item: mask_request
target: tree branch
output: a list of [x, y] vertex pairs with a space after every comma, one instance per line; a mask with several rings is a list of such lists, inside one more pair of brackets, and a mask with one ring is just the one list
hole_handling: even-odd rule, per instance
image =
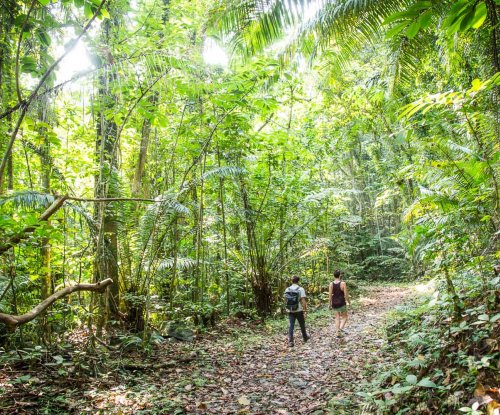
[[21, 46], [22, 41], [25, 29], [31, 14], [37, 2], [36, 0], [33, 0], [27, 13], [20, 31], [19, 38], [17, 43], [16, 56], [15, 75], [16, 87], [16, 91], [19, 103], [23, 102], [22, 94], [20, 90], [19, 75], [20, 70], [19, 69], [20, 52]]
[[92, 291], [102, 293], [105, 291], [106, 287], [113, 283], [112, 279], [109, 278], [94, 284], [78, 284], [66, 287], [56, 292], [36, 306], [30, 311], [22, 315], [17, 316], [8, 314], [0, 313], [0, 322], [5, 324], [10, 330], [14, 330], [18, 326], [26, 323], [36, 318], [44, 311], [56, 301], [71, 294], [71, 293], [79, 291]]
[[[5, 244], [0, 246], [0, 255], [1, 255], [20, 242], [28, 237], [30, 233], [34, 232], [38, 226], [34, 225], [35, 226], [26, 227], [20, 234], [10, 238], [10, 240]], [[40, 222], [47, 221], [53, 214], [58, 211], [68, 197], [66, 196], [60, 196], [54, 200], [54, 201], [42, 214], [38, 219]]]

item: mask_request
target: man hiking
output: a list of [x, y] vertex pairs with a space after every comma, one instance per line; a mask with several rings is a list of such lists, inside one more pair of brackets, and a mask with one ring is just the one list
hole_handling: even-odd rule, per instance
[[298, 285], [300, 278], [295, 276], [292, 280], [292, 285], [285, 290], [285, 307], [288, 313], [289, 319], [288, 346], [293, 348], [294, 344], [294, 331], [295, 321], [298, 320], [304, 342], [308, 341], [310, 337], [307, 334], [305, 326], [305, 320], [307, 312], [306, 294], [304, 289]]
[[351, 306], [350, 300], [346, 283], [342, 279], [342, 272], [339, 270], [335, 270], [334, 273], [335, 280], [329, 285], [329, 308], [332, 309], [335, 315], [335, 323], [337, 336], [340, 336], [348, 320], [347, 305]]

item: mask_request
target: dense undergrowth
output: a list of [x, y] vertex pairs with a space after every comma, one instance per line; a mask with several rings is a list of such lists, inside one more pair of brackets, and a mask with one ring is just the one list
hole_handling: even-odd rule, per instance
[[499, 341], [500, 333], [500, 312], [498, 300], [500, 278], [496, 277], [487, 280], [461, 275], [459, 281], [461, 288], [459, 295], [459, 315], [455, 315], [453, 301], [445, 292], [445, 287], [434, 280], [429, 284], [435, 285], [432, 293], [407, 304], [394, 312], [387, 328], [388, 343], [383, 353], [392, 357], [381, 366], [371, 369], [372, 381], [362, 386], [357, 394], [362, 397], [365, 413], [396, 414], [448, 414], [452, 413], [497, 414], [499, 409], [498, 376], [500, 365]]

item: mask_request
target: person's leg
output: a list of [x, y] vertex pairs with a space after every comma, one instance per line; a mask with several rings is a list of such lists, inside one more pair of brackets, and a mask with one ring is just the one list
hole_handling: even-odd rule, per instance
[[294, 328], [296, 316], [294, 315], [297, 313], [290, 313], [292, 312], [288, 313], [289, 319], [289, 331], [288, 336], [289, 344], [293, 344], [294, 342]]
[[341, 320], [340, 326], [341, 331], [345, 326], [347, 322], [348, 318], [348, 314], [346, 310], [345, 312], [339, 313], [342, 321]]
[[297, 315], [297, 319], [299, 323], [303, 339], [306, 341], [309, 339], [309, 336], [308, 336], [306, 331], [304, 313], [302, 312], [298, 312]]
[[336, 332], [339, 333], [340, 327], [340, 313], [335, 311], [335, 322]]

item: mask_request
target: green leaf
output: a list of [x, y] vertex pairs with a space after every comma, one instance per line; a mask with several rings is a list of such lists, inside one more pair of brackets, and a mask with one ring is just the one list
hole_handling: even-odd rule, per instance
[[38, 0], [41, 5], [43, 6], [47, 6], [50, 2], [52, 0]]
[[406, 382], [412, 385], [416, 385], [418, 380], [416, 376], [412, 374], [411, 374], [406, 377]]
[[396, 386], [392, 388], [391, 387], [391, 392], [393, 392], [395, 394], [399, 394], [407, 392], [413, 389], [413, 386]]
[[430, 388], [436, 388], [437, 386], [435, 383], [428, 378], [424, 378], [417, 383], [417, 386], [425, 387]]
[[103, 8], [100, 11], [100, 17], [106, 19], [110, 19], [111, 17], [107, 9]]
[[489, 315], [485, 314], [482, 314], [478, 316], [478, 320], [485, 321], [489, 321]]
[[51, 37], [44, 31], [39, 29], [39, 30], [36, 31], [36, 33], [42, 44], [46, 46], [50, 46], [51, 44]]
[[487, 17], [487, 7], [485, 3], [486, 2], [480, 2], [476, 7], [476, 11], [472, 23], [471, 21], [471, 26], [475, 29], [477, 29], [482, 26], [485, 21]]
[[470, 7], [469, 2], [469, 0], [460, 0], [455, 2], [455, 3], [450, 10], [447, 18], [444, 22], [446, 26], [449, 26], [453, 24], [462, 14], [466, 12], [466, 9]]
[[419, 17], [419, 22], [420, 26], [422, 29], [426, 29], [430, 25], [432, 18], [433, 15], [432, 10], [428, 10]]
[[420, 1], [408, 8], [408, 11], [418, 11], [432, 7], [432, 2], [430, 1]]
[[91, 19], [94, 14], [94, 13], [90, 4], [89, 3], [85, 3], [84, 8], [84, 14], [87, 19]]
[[31, 375], [27, 374], [29, 375], [24, 375], [15, 379], [15, 383], [22, 383], [27, 382], [30, 378], [31, 380]]
[[406, 36], [410, 39], [413, 39], [416, 35], [420, 29], [420, 24], [418, 20], [411, 24], [406, 32]]
[[399, 20], [411, 21], [413, 16], [414, 15], [407, 15], [409, 14], [405, 11], [406, 12], [401, 12], [391, 15], [384, 20], [382, 24], [386, 25]]
[[36, 60], [32, 57], [28, 56], [24, 56], [21, 60], [21, 71], [24, 73], [29, 73], [36, 74], [38, 70], [38, 66]]
[[468, 30], [472, 25], [474, 21], [475, 11], [473, 7], [464, 17], [461, 22], [460, 25], [459, 31], [463, 32], [464, 31]]
[[408, 26], [410, 22], [408, 21], [404, 21], [400, 23], [399, 23], [386, 32], [385, 38], [388, 39], [395, 37], [397, 35], [404, 29]]
[[492, 323], [497, 321], [500, 320], [500, 313], [498, 313], [491, 317], [489, 321], [492, 322]]

